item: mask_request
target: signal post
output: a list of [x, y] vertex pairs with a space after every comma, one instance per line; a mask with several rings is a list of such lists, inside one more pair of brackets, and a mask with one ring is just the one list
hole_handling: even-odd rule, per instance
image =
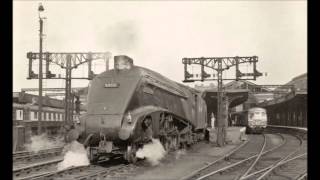
[[[217, 87], [218, 85], [217, 92], [217, 144], [221, 147], [225, 145], [226, 132], [226, 128], [228, 125], [228, 107], [229, 105], [228, 98], [225, 94], [223, 86], [223, 80], [256, 80], [256, 77], [262, 76], [262, 73], [258, 72], [256, 68], [256, 64], [258, 61], [258, 56], [251, 56], [241, 57], [235, 56], [237, 57], [210, 57], [188, 58], [183, 58], [182, 62], [184, 65], [184, 78], [183, 82], [208, 81], [217, 81]], [[194, 74], [189, 72], [187, 67], [192, 65], [201, 65], [201, 78], [199, 79], [194, 78]], [[236, 77], [232, 78], [222, 78], [223, 71], [227, 70], [231, 67], [235, 67], [235, 71]], [[242, 73], [239, 68], [239, 64], [249, 64], [247, 63], [253, 64], [253, 68], [252, 72], [248, 73]], [[205, 67], [217, 71], [217, 76], [216, 79], [213, 73], [211, 79], [210, 77], [211, 75], [204, 71]], [[211, 123], [209, 120], [209, 127], [211, 127]]]

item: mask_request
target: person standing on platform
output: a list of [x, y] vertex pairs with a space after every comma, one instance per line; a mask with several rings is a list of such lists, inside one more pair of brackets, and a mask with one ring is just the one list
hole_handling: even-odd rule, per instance
[[211, 128], [214, 129], [215, 127], [215, 117], [213, 111], [211, 114]]

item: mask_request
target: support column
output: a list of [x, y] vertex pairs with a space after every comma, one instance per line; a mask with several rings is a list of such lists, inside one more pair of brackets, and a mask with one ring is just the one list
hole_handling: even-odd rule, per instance
[[217, 130], [218, 128], [217, 135], [217, 142], [218, 146], [222, 147], [225, 145], [226, 129], [227, 124], [226, 122], [226, 118], [223, 117], [223, 101], [224, 93], [222, 87], [223, 89], [222, 76], [222, 62], [220, 59], [218, 62], [218, 69], [220, 70], [217, 70], [218, 82], [218, 86], [217, 99], [218, 99], [217, 104], [218, 109], [217, 118]]
[[282, 126], [286, 126], [286, 114], [284, 110], [282, 110], [281, 113], [281, 124]]
[[303, 127], [307, 127], [308, 118], [307, 120], [308, 117], [307, 116], [307, 111], [306, 104], [304, 104], [303, 107], [303, 115], [304, 113], [303, 120]]
[[66, 75], [65, 96], [65, 124], [69, 124], [71, 120], [70, 114], [71, 104], [71, 72], [71, 55], [67, 55], [66, 60], [67, 60], [66, 65]]

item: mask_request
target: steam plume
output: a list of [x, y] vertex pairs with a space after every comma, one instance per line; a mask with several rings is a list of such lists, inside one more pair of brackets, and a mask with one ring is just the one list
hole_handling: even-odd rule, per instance
[[158, 165], [161, 159], [165, 156], [166, 152], [163, 147], [159, 140], [157, 139], [152, 139], [152, 142], [143, 146], [143, 148], [138, 150], [136, 154], [137, 157], [140, 158], [146, 158], [148, 162], [150, 162], [152, 166], [157, 165]]
[[72, 142], [66, 146], [65, 147], [67, 151], [64, 156], [64, 160], [57, 165], [57, 169], [60, 170], [73, 166], [80, 166], [89, 165], [89, 160], [87, 156], [87, 152], [83, 145], [76, 141], [74, 141]]
[[138, 32], [137, 28], [134, 23], [135, 22], [129, 21], [122, 21], [110, 26], [109, 26], [102, 30], [98, 38], [98, 43], [105, 49], [110, 50], [110, 48], [117, 53], [125, 53], [127, 54], [130, 50], [131, 52], [137, 47], [138, 37]]
[[44, 134], [33, 136], [30, 138], [31, 142], [25, 145], [26, 150], [29, 151], [37, 152], [43, 149], [47, 149], [55, 147], [64, 146], [63, 137], [61, 137], [49, 138], [47, 134], [44, 133]]

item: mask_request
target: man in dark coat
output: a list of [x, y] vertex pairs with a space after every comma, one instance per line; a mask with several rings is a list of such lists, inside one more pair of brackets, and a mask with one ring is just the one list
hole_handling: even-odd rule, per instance
[[152, 120], [151, 116], [147, 116], [142, 123], [142, 139], [144, 142], [148, 142], [152, 141], [153, 134], [152, 127]]

